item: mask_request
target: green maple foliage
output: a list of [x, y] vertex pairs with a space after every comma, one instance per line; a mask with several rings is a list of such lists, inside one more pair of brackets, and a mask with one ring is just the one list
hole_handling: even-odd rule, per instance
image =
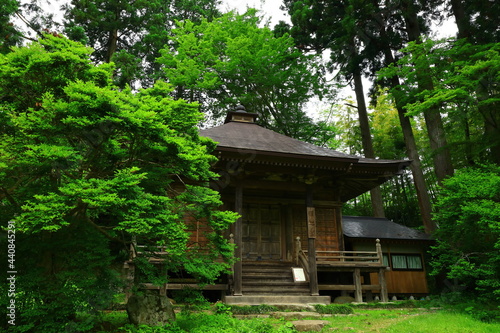
[[[135, 236], [142, 244], [152, 246], [162, 245], [169, 256], [159, 271], [184, 269], [204, 282], [209, 282], [228, 269], [232, 258], [232, 246], [222, 233], [237, 217], [235, 213], [217, 210], [222, 203], [217, 192], [208, 188], [208, 182], [216, 176], [209, 168], [216, 158], [210, 154], [216, 143], [198, 135], [197, 124], [202, 117], [197, 105], [170, 98], [171, 88], [160, 81], [152, 88], [134, 92], [129, 89], [122, 90], [112, 84], [113, 64], [93, 65], [90, 59], [90, 49], [64, 38], [47, 36], [39, 41], [0, 57], [0, 185], [0, 219], [4, 227], [10, 221], [16, 224], [17, 246], [18, 330], [38, 332], [84, 331], [92, 326], [91, 322], [77, 321], [76, 313], [90, 313], [107, 305], [120, 283], [116, 273], [128, 256], [128, 250]], [[205, 243], [193, 244], [189, 242], [191, 222], [203, 221], [209, 225]]]

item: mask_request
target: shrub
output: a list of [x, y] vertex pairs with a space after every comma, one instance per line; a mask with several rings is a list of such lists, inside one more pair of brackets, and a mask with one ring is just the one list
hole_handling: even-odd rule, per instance
[[[190, 314], [179, 316], [176, 322], [178, 331], [173, 332], [207, 333], [232, 333], [236, 332], [243, 333], [280, 333], [292, 331], [291, 323], [281, 323], [277, 325], [276, 323], [266, 318], [257, 318], [245, 320], [236, 319], [231, 316], [223, 314], [191, 313]], [[163, 333], [163, 331], [157, 331], [159, 332]]]
[[184, 288], [179, 290], [173, 290], [172, 294], [174, 301], [178, 304], [182, 304], [186, 305], [186, 310], [198, 310], [207, 309], [210, 307], [210, 303], [208, 301], [203, 295], [201, 290], [196, 289], [189, 287]]
[[144, 325], [137, 326], [130, 324], [120, 328], [116, 333], [185, 333], [185, 331], [179, 327], [176, 323], [172, 323], [161, 327], [156, 325], [156, 327]]
[[350, 314], [354, 313], [352, 306], [347, 304], [327, 304], [329, 305], [316, 304], [315, 307], [316, 311], [321, 314]]
[[232, 310], [231, 306], [225, 304], [220, 302], [216, 303], [215, 304], [215, 313], [218, 314], [223, 314], [232, 315]]
[[475, 319], [485, 322], [491, 323], [492, 322], [496, 322], [500, 321], [500, 306], [495, 309], [491, 309], [487, 307], [483, 306], [470, 306], [464, 309], [466, 313], [470, 315]]
[[436, 245], [432, 247], [433, 259], [431, 263], [433, 267], [432, 274], [437, 275], [443, 273], [450, 279], [454, 279], [467, 291], [473, 292], [477, 297], [487, 301], [500, 301], [500, 295], [500, 222], [500, 166], [493, 165], [468, 168], [457, 171], [455, 175], [445, 180], [436, 204], [437, 211], [434, 219], [439, 222], [440, 227], [435, 233]]

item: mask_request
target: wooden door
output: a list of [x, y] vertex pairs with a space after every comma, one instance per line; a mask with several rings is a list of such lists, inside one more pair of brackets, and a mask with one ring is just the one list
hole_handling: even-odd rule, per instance
[[243, 241], [242, 258], [248, 260], [277, 260], [281, 259], [281, 222], [280, 209], [278, 205], [254, 204], [248, 204], [243, 207], [242, 221], [243, 223]]

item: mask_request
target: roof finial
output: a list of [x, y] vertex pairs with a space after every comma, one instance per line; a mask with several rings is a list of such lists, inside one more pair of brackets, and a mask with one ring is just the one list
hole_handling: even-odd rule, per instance
[[251, 113], [247, 112], [245, 107], [243, 105], [239, 104], [231, 111], [229, 111], [225, 120], [225, 124], [231, 121], [237, 122], [254, 123], [255, 123], [255, 119], [257, 118], [257, 114], [255, 113]]
[[246, 113], [246, 110], [244, 106], [240, 104], [236, 106], [235, 111], [235, 112]]

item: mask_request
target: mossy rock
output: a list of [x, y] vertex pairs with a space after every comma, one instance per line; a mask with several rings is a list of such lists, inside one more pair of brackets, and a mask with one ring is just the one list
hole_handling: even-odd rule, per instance
[[131, 323], [135, 325], [147, 325], [154, 326], [163, 325], [175, 321], [175, 314], [170, 300], [166, 297], [153, 292], [146, 292], [141, 294], [133, 295], [130, 297], [127, 303], [127, 312]]

